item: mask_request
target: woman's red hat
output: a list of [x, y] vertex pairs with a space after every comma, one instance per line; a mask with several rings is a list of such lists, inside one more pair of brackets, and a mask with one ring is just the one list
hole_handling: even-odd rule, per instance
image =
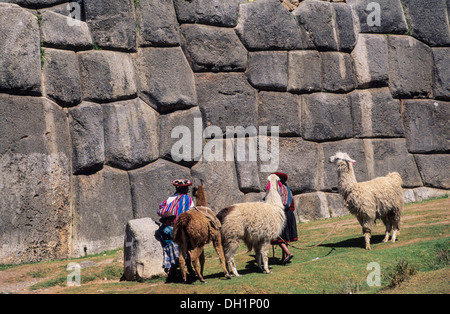
[[272, 173], [278, 176], [282, 181], [286, 182], [288, 179], [288, 175], [284, 173], [280, 172], [274, 172], [276, 173]]
[[177, 179], [173, 181], [172, 180], [172, 185], [176, 186], [177, 187], [184, 187], [189, 186], [193, 184], [192, 181], [191, 181], [187, 179]]

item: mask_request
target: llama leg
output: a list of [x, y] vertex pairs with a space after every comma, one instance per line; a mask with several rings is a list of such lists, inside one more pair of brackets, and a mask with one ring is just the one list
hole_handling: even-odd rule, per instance
[[261, 246], [260, 244], [256, 244], [254, 250], [255, 248], [255, 256], [257, 263], [258, 268], [262, 271], [264, 271], [263, 267], [262, 266], [262, 261]]
[[180, 255], [179, 257], [180, 269], [183, 281], [184, 282], [188, 281], [187, 280], [186, 275], [186, 263], [185, 259], [186, 251], [185, 247], [183, 244], [179, 246]]
[[365, 249], [367, 250], [371, 250], [370, 243], [371, 233], [371, 229], [366, 227], [363, 227], [363, 232], [365, 240]]
[[217, 254], [218, 254], [221, 265], [224, 271], [225, 277], [228, 279], [232, 278], [231, 277], [227, 269], [225, 261], [224, 252], [223, 248], [222, 243], [220, 232], [216, 235], [218, 236], [213, 240], [213, 245], [215, 249]]
[[202, 247], [202, 251], [199, 257], [200, 265], [200, 271], [202, 278], [203, 276], [204, 267], [205, 261], [205, 255], [204, 250]]
[[391, 242], [392, 240], [393, 244], [396, 240], [396, 238], [399, 234], [400, 219], [400, 215], [399, 213], [396, 217], [395, 215], [395, 219], [393, 223], [393, 233]]
[[260, 253], [263, 260], [264, 265], [264, 269], [267, 275], [268, 274], [273, 273], [269, 270], [268, 261], [268, 255], [270, 247], [270, 243], [264, 243], [261, 248], [261, 253]]
[[234, 259], [234, 255], [239, 246], [239, 241], [234, 242], [228, 243], [227, 247], [225, 251], [226, 260], [231, 272], [234, 276], [238, 277], [240, 276], [238, 272], [237, 271]]
[[195, 271], [201, 282], [205, 282], [199, 270], [198, 264], [199, 258], [203, 251], [203, 248], [196, 248], [191, 251], [191, 256], [192, 264], [195, 270]]
[[388, 242], [390, 233], [392, 229], [392, 225], [390, 221], [389, 220], [385, 220], [387, 221], [384, 221], [384, 223], [386, 227], [385, 234], [385, 238], [383, 240], [384, 243]]

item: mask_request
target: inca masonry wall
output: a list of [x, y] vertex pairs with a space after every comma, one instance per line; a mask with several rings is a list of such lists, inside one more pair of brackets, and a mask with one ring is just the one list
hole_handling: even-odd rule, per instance
[[[327, 159], [338, 150], [347, 152], [354, 159], [357, 179], [361, 182], [396, 170], [403, 178], [406, 198], [411, 200], [450, 189], [450, 66], [449, 3], [445, 0], [352, 0], [337, 3], [313, 0], [291, 1], [285, 6], [278, 0], [80, 0], [69, 3], [64, 0], [0, 0], [0, 263], [6, 264], [64, 258], [122, 247], [125, 225], [129, 219], [147, 217], [156, 218], [157, 205], [173, 193], [172, 179], [189, 178], [204, 182], [210, 207], [215, 211], [237, 202], [261, 200], [268, 173], [260, 170], [267, 161], [231, 158], [219, 162], [202, 157], [201, 148], [223, 148], [228, 157], [237, 155], [240, 140], [248, 149], [256, 139], [260, 149], [276, 140], [269, 134], [251, 134], [245, 138], [221, 138], [229, 126], [242, 127], [279, 126], [279, 141], [278, 170], [289, 174], [289, 184], [295, 195], [297, 220], [305, 221], [345, 213], [342, 200], [336, 192], [337, 174]], [[175, 162], [171, 150], [179, 139], [170, 137], [175, 126], [186, 126], [198, 148], [186, 160]], [[214, 125], [216, 139], [198, 138], [198, 120], [201, 130]]]

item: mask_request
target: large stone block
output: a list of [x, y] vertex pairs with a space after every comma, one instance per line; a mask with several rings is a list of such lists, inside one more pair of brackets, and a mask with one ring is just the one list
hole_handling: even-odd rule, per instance
[[416, 0], [402, 0], [405, 7], [408, 18], [411, 25], [412, 35], [420, 40], [431, 46], [448, 46], [450, 43], [450, 30], [448, 13], [450, 7], [447, 0], [430, 0], [426, 1]]
[[133, 218], [133, 214], [129, 180], [127, 172], [109, 167], [104, 167], [104, 169], [94, 174], [88, 175], [78, 175], [73, 177], [73, 208], [74, 212], [73, 229], [73, 256], [77, 257], [87, 254], [95, 254], [108, 250], [117, 249], [123, 245], [123, 239], [124, 232], [127, 222]]
[[369, 34], [359, 34], [357, 43], [351, 55], [352, 55], [354, 62], [354, 67], [357, 87], [364, 88], [372, 86], [387, 86], [389, 76], [387, 38], [385, 35]]
[[424, 185], [433, 187], [446, 189], [450, 189], [450, 177], [448, 171], [449, 166], [450, 162], [450, 155], [446, 154], [430, 155], [420, 155], [418, 154], [414, 156], [423, 181]]
[[56, 13], [48, 10], [41, 10], [41, 30], [43, 43], [48, 47], [68, 49], [74, 49], [78, 50], [83, 49], [91, 49], [93, 43], [88, 26], [84, 21], [77, 20], [75, 25], [70, 23], [74, 23], [69, 16], [70, 12], [66, 11], [65, 15]]
[[133, 63], [130, 55], [125, 53], [110, 51], [88, 51], [79, 53], [80, 75], [83, 94], [83, 100], [98, 102], [102, 102], [118, 100], [131, 97], [137, 93], [136, 82], [134, 71]]
[[160, 159], [142, 168], [133, 170], [129, 172], [133, 205], [133, 216], [135, 219], [149, 217], [155, 220], [159, 219], [157, 212], [159, 208], [159, 204], [175, 193], [175, 189], [171, 182], [176, 179], [192, 179], [189, 168], [184, 167], [168, 161], [166, 160]]
[[279, 134], [285, 136], [301, 136], [301, 113], [300, 96], [288, 93], [272, 92], [263, 92], [265, 91], [259, 93], [258, 97], [259, 105], [258, 109], [259, 119], [259, 126], [267, 126], [268, 128], [272, 126], [279, 126]]
[[242, 41], [247, 48], [251, 50], [292, 50], [305, 48], [302, 42], [301, 34], [298, 28], [295, 20], [290, 13], [278, 0], [259, 0], [259, 1], [248, 3], [242, 3], [240, 6], [240, 16], [239, 23], [236, 29]]
[[256, 88], [266, 90], [275, 90], [286, 91], [288, 82], [288, 56], [286, 52], [251, 52], [249, 55], [249, 61], [247, 73], [249, 82]]
[[406, 140], [408, 151], [412, 153], [441, 152], [445, 152], [450, 150], [450, 126], [449, 122], [450, 112], [450, 102], [427, 100], [410, 100], [405, 102], [404, 107], [403, 119], [405, 130]]
[[181, 0], [174, 0], [174, 3], [178, 17], [178, 20], [182, 23], [195, 23], [213, 25], [231, 27], [236, 26], [239, 14], [239, 4], [240, 0], [193, 0], [189, 1]]
[[434, 98], [441, 99], [450, 100], [450, 67], [448, 66], [450, 63], [450, 50], [449, 46], [444, 48], [433, 48], [434, 70], [433, 72], [434, 76]]
[[67, 117], [64, 111], [55, 104], [44, 98], [5, 95], [0, 93], [0, 157], [0, 244], [0, 264], [10, 264], [67, 258], [69, 251], [71, 211], [70, 206], [70, 138]]
[[240, 73], [222, 73], [218, 74], [208, 73], [196, 74], [197, 89], [199, 105], [204, 118], [204, 124], [207, 126], [213, 125], [219, 127], [225, 135], [227, 126], [235, 127], [240, 126], [244, 128], [251, 126], [257, 127], [258, 120], [256, 92], [248, 82], [244, 74]]
[[41, 66], [39, 26], [37, 17], [31, 13], [15, 5], [0, 3], [0, 57], [0, 90], [27, 92], [36, 95], [41, 95]]
[[338, 40], [338, 50], [341, 51], [351, 52], [356, 44], [357, 38], [357, 32], [353, 15], [351, 7], [349, 5], [342, 3], [332, 3], [332, 10], [334, 22]]
[[408, 36], [388, 36], [389, 72], [389, 84], [393, 97], [430, 97], [432, 90], [432, 75], [433, 63], [431, 50], [428, 46], [417, 40]]
[[159, 157], [159, 118], [157, 113], [140, 99], [122, 101], [105, 104], [103, 106], [106, 163], [112, 166], [127, 170], [141, 167], [155, 160]]
[[311, 193], [306, 193], [294, 196], [294, 201], [296, 206], [296, 210], [295, 212], [297, 221], [302, 222], [307, 222], [319, 219], [326, 218], [330, 218], [330, 212], [328, 206], [327, 197], [325, 193], [321, 192], [315, 192]]
[[352, 111], [354, 136], [357, 137], [402, 137], [404, 136], [400, 101], [393, 99], [388, 88], [382, 88], [380, 89], [358, 90], [350, 95]]
[[289, 68], [288, 71], [288, 92], [299, 93], [321, 91], [322, 87], [322, 74], [320, 53], [316, 51], [290, 51], [288, 59]]
[[115, 48], [136, 51], [136, 25], [133, 1], [127, 0], [84, 0], [84, 8], [86, 16], [86, 21], [88, 25], [95, 43], [102, 48]]
[[308, 95], [302, 95], [302, 111], [301, 116], [302, 120], [301, 125], [303, 138], [308, 140], [319, 141], [336, 139], [349, 138], [353, 136], [353, 126], [351, 114], [351, 107], [348, 95], [343, 94], [315, 93]]
[[141, 46], [178, 46], [180, 43], [179, 27], [174, 6], [172, 0], [147, 0], [143, 1], [135, 1], [137, 20], [139, 31], [139, 37], [138, 39]]
[[240, 190], [245, 193], [258, 192], [262, 190], [260, 183], [259, 174], [260, 170], [258, 160], [258, 137], [254, 136], [255, 137], [241, 138], [234, 139], [234, 157], [238, 182]]
[[105, 160], [104, 134], [103, 119], [103, 113], [101, 105], [87, 102], [83, 102], [83, 103], [69, 111], [70, 130], [72, 145], [72, 169], [75, 174], [86, 173], [99, 170], [103, 167]]
[[335, 92], [347, 92], [355, 88], [353, 65], [352, 60], [350, 54], [337, 52], [321, 52], [322, 70], [322, 83], [324, 91]]
[[124, 279], [130, 281], [138, 281], [147, 279], [151, 279], [155, 276], [161, 276], [165, 275], [162, 265], [163, 259], [163, 252], [160, 241], [157, 240], [157, 235], [159, 228], [157, 224], [150, 218], [143, 218], [128, 221], [125, 231], [124, 248]]
[[194, 71], [245, 71], [247, 64], [247, 51], [232, 28], [221, 28], [210, 26], [195, 24], [184, 24], [181, 28], [184, 40], [183, 45], [185, 51]]
[[59, 4], [65, 2], [65, 0], [6, 0], [1, 2], [8, 2], [17, 4], [24, 7], [30, 8], [34, 8], [47, 7]]
[[185, 109], [197, 105], [197, 96], [195, 86], [194, 76], [192, 71], [180, 46], [173, 48], [150, 48], [140, 49], [138, 53], [137, 62], [138, 73], [140, 81], [140, 93], [142, 98], [154, 108], [161, 112], [172, 111], [178, 109]]
[[[401, 1], [403, 0], [378, 0], [375, 2], [371, 0], [348, 0], [347, 3], [352, 6], [352, 8], [359, 20], [360, 30], [361, 33], [373, 33], [396, 34], [406, 34], [408, 31], [407, 23], [403, 11]], [[379, 7], [379, 15], [377, 12]]]
[[62, 106], [73, 106], [78, 104], [81, 102], [82, 94], [78, 65], [78, 60], [75, 52], [45, 48], [44, 76], [45, 82], [45, 95], [55, 101]]
[[409, 154], [406, 148], [406, 141], [403, 139], [374, 139], [372, 140], [368, 140], [368, 147], [372, 148], [373, 153], [372, 157], [368, 152], [368, 158], [373, 160], [373, 169], [374, 177], [384, 176], [391, 172], [398, 172], [402, 178], [404, 187], [411, 187], [422, 186], [422, 181], [415, 162], [413, 155]]

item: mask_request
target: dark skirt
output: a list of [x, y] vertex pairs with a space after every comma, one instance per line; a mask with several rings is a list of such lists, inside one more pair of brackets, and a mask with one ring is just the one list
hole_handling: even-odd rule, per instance
[[[284, 241], [289, 242], [296, 241], [298, 240], [297, 227], [296, 219], [294, 213], [289, 209], [285, 210], [286, 220], [286, 221], [285, 225], [281, 234], [281, 237]], [[271, 242], [272, 245], [284, 243], [279, 239], [273, 239]]]

